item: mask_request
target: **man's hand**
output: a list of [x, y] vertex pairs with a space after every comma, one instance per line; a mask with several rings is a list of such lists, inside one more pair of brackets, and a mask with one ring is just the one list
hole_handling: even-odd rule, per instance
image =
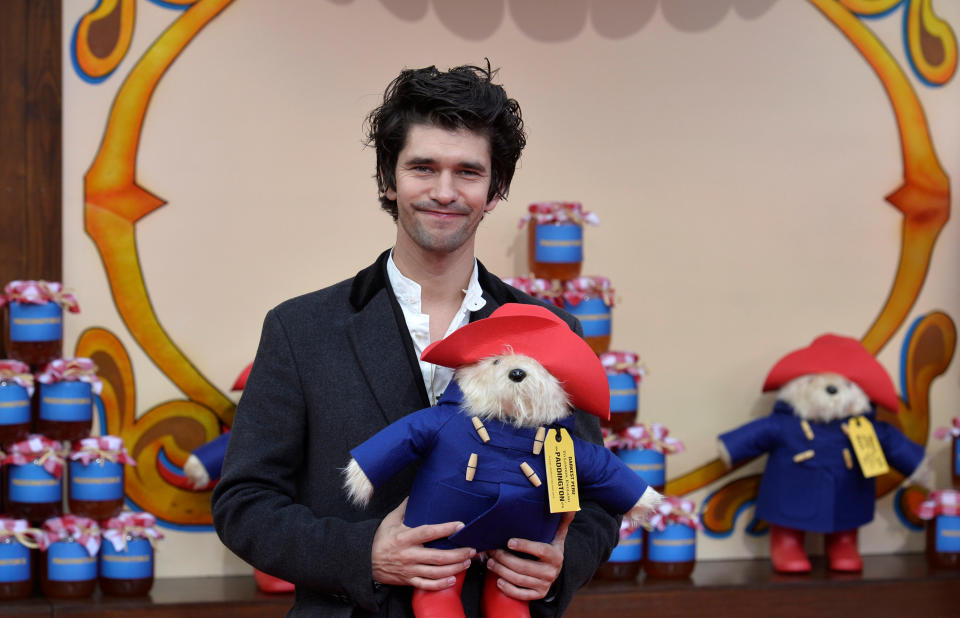
[[472, 548], [462, 548], [443, 550], [423, 547], [424, 543], [450, 536], [462, 528], [464, 524], [459, 522], [425, 525], [411, 528], [404, 525], [403, 520], [407, 498], [384, 518], [375, 534], [372, 547], [372, 563], [373, 579], [382, 584], [413, 586], [427, 590], [442, 590], [455, 584], [455, 575], [467, 569], [476, 551]]
[[559, 574], [563, 565], [565, 540], [569, 526], [575, 517], [575, 512], [566, 512], [563, 516], [553, 541], [549, 544], [520, 539], [511, 539], [508, 544], [509, 549], [535, 556], [537, 560], [526, 559], [502, 549], [490, 550], [486, 568], [499, 576], [497, 585], [506, 595], [518, 600], [529, 601], [544, 598]]

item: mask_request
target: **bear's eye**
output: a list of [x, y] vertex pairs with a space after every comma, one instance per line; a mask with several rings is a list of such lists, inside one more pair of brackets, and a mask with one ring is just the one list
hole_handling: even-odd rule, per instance
[[827, 393], [831, 395], [835, 395], [838, 391], [838, 388], [834, 385], [830, 384], [832, 385], [828, 385], [825, 389]]
[[508, 375], [509, 379], [517, 383], [521, 382], [526, 376], [526, 372], [519, 368], [515, 368], [510, 371]]
[[492, 361], [493, 366], [494, 365], [498, 365], [500, 361], [499, 359], [496, 359]]

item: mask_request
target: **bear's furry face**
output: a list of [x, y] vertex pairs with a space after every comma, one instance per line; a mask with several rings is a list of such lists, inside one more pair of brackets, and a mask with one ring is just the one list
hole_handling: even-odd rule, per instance
[[807, 374], [791, 381], [781, 388], [778, 394], [778, 399], [784, 401], [792, 406], [796, 416], [811, 421], [824, 422], [856, 416], [870, 411], [870, 402], [868, 397], [858, 385], [841, 375], [830, 373]]
[[508, 352], [501, 355], [486, 358], [474, 364], [459, 368], [454, 377], [463, 392], [463, 408], [470, 414], [484, 419], [492, 418], [521, 427], [535, 427], [552, 423], [571, 414], [569, 399], [560, 382], [532, 357]]

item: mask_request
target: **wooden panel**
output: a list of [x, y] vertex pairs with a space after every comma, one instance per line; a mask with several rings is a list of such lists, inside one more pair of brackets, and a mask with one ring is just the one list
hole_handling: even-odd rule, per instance
[[32, 279], [62, 280], [61, 171], [62, 167], [61, 58], [61, 0], [27, 0], [26, 27], [27, 34], [25, 123], [26, 127], [26, 210], [27, 240], [25, 265], [26, 275]]
[[[0, 286], [13, 279], [37, 279], [60, 280], [62, 275], [61, 171], [62, 167], [61, 120], [61, 0], [4, 0], [0, 5]], [[5, 357], [4, 349], [0, 348], [0, 358]]]
[[26, 130], [25, 123], [27, 34], [26, 29], [26, 0], [11, 0], [0, 7], [0, 224], [0, 287], [25, 269], [26, 199]]

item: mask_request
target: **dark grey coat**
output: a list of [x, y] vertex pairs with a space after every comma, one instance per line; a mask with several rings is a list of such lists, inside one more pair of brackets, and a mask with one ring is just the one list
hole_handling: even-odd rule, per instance
[[[215, 527], [222, 541], [237, 555], [263, 571], [296, 584], [295, 616], [410, 616], [409, 587], [374, 587], [371, 576], [371, 546], [381, 519], [408, 495], [415, 470], [412, 466], [375, 493], [367, 510], [357, 510], [344, 498], [340, 469], [350, 460], [349, 450], [398, 418], [430, 405], [403, 315], [387, 280], [385, 251], [374, 264], [345, 282], [282, 303], [267, 314], [257, 355], [236, 414], [220, 482], [214, 490], [212, 508]], [[561, 615], [576, 590], [587, 582], [617, 542], [618, 520], [590, 502], [575, 517], [566, 541], [564, 567], [548, 599], [530, 605], [533, 615]], [[506, 302], [543, 303], [503, 283], [479, 265], [479, 280], [487, 304], [470, 318], [479, 320]], [[463, 591], [468, 616], [478, 615], [482, 567], [474, 564]], [[577, 434], [598, 443], [599, 429], [595, 417], [577, 411]], [[580, 324], [568, 314], [553, 308], [580, 335]]]

